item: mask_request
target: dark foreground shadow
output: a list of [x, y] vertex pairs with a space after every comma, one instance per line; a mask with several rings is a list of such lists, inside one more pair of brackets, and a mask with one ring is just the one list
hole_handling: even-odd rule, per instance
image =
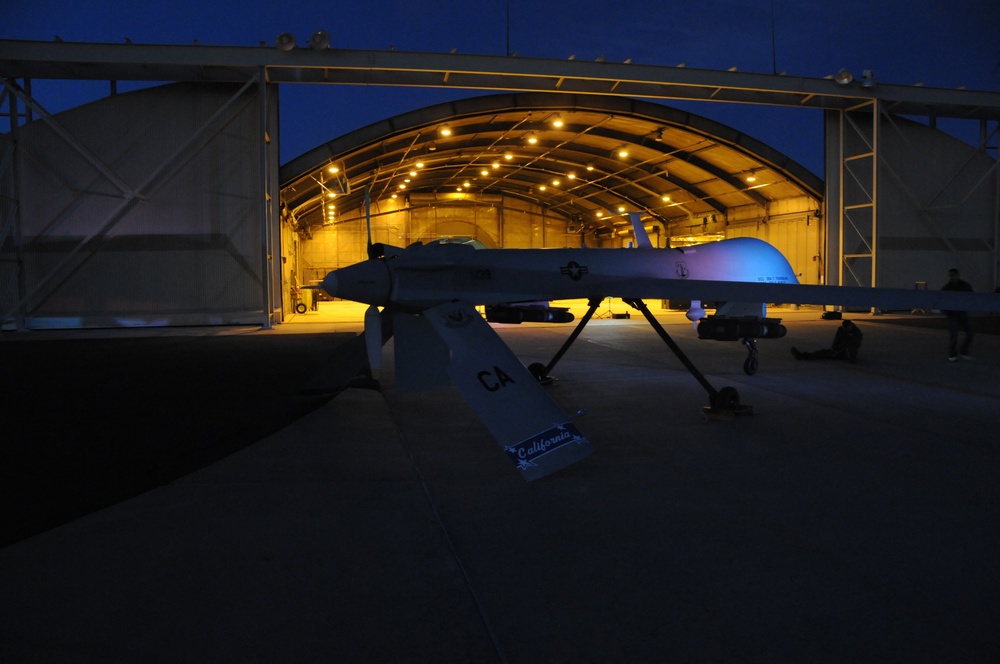
[[299, 392], [329, 360], [336, 347], [356, 335], [347, 333], [288, 334], [268, 333], [91, 339], [33, 333], [31, 339], [0, 339], [0, 363], [4, 368], [6, 388], [0, 407], [0, 544], [5, 546], [156, 487], [219, 460], [279, 430], [331, 398], [329, 394], [304, 395]]

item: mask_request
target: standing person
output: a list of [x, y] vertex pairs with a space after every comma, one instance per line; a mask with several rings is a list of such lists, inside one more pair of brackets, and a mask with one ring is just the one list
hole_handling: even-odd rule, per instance
[[[968, 360], [973, 358], [969, 354], [974, 335], [969, 316], [967, 311], [955, 310], [945, 310], [948, 324], [949, 338], [949, 361], [957, 361], [960, 357]], [[948, 270], [949, 280], [941, 289], [945, 291], [953, 291], [972, 292], [972, 288], [969, 283], [961, 279], [958, 269], [954, 268]], [[958, 343], [959, 327], [964, 331], [965, 337], [960, 347]]]

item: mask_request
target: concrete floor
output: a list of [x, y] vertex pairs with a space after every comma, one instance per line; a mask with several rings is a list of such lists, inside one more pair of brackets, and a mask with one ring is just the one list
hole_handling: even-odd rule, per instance
[[[525, 484], [454, 389], [401, 396], [392, 387], [390, 352], [383, 392], [350, 389], [279, 431], [226, 459], [111, 507], [0, 550], [0, 659], [8, 661], [113, 662], [241, 661], [762, 662], [994, 662], [1000, 659], [1000, 453], [1000, 336], [979, 334], [973, 362], [947, 363], [945, 331], [898, 324], [889, 316], [852, 315], [866, 335], [859, 363], [795, 361], [789, 348], [814, 349], [829, 344], [838, 323], [806, 310], [781, 312], [791, 332], [784, 339], [761, 342], [760, 372], [751, 378], [741, 372], [745, 351], [736, 343], [698, 341], [680, 313], [658, 316], [715, 387], [734, 386], [756, 414], [731, 420], [705, 420], [706, 395], [641, 319], [594, 321], [556, 368], [551, 394], [568, 412], [587, 411], [576, 422], [597, 448], [594, 455], [548, 478]], [[525, 363], [548, 360], [570, 330], [564, 326], [499, 326], [498, 331]]]

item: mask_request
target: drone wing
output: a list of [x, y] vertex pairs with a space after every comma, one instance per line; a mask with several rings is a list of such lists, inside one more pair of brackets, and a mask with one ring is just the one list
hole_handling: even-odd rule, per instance
[[559, 470], [591, 454], [592, 446], [551, 399], [530, 373], [469, 302], [459, 301], [436, 306], [423, 312], [425, 319], [450, 349], [448, 372], [452, 382], [461, 392], [526, 480], [531, 481]]

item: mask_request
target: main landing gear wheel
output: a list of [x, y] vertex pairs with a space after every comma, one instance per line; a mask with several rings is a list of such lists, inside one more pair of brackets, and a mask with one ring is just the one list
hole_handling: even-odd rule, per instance
[[752, 407], [748, 405], [741, 405], [738, 393], [735, 388], [727, 386], [710, 396], [710, 405], [703, 408], [703, 413], [707, 419], [729, 419], [741, 415], [747, 415], [752, 414]]
[[727, 386], [722, 388], [711, 401], [714, 408], [726, 410], [735, 410], [739, 405], [739, 395], [735, 388]]
[[546, 366], [540, 363], [531, 363], [527, 368], [530, 373], [534, 376], [538, 383], [545, 385], [551, 383], [554, 379], [547, 374]]
[[748, 339], [744, 339], [743, 342], [748, 350], [748, 356], [744, 362], [743, 369], [746, 375], [752, 376], [757, 372], [759, 361], [759, 352], [754, 340]]

